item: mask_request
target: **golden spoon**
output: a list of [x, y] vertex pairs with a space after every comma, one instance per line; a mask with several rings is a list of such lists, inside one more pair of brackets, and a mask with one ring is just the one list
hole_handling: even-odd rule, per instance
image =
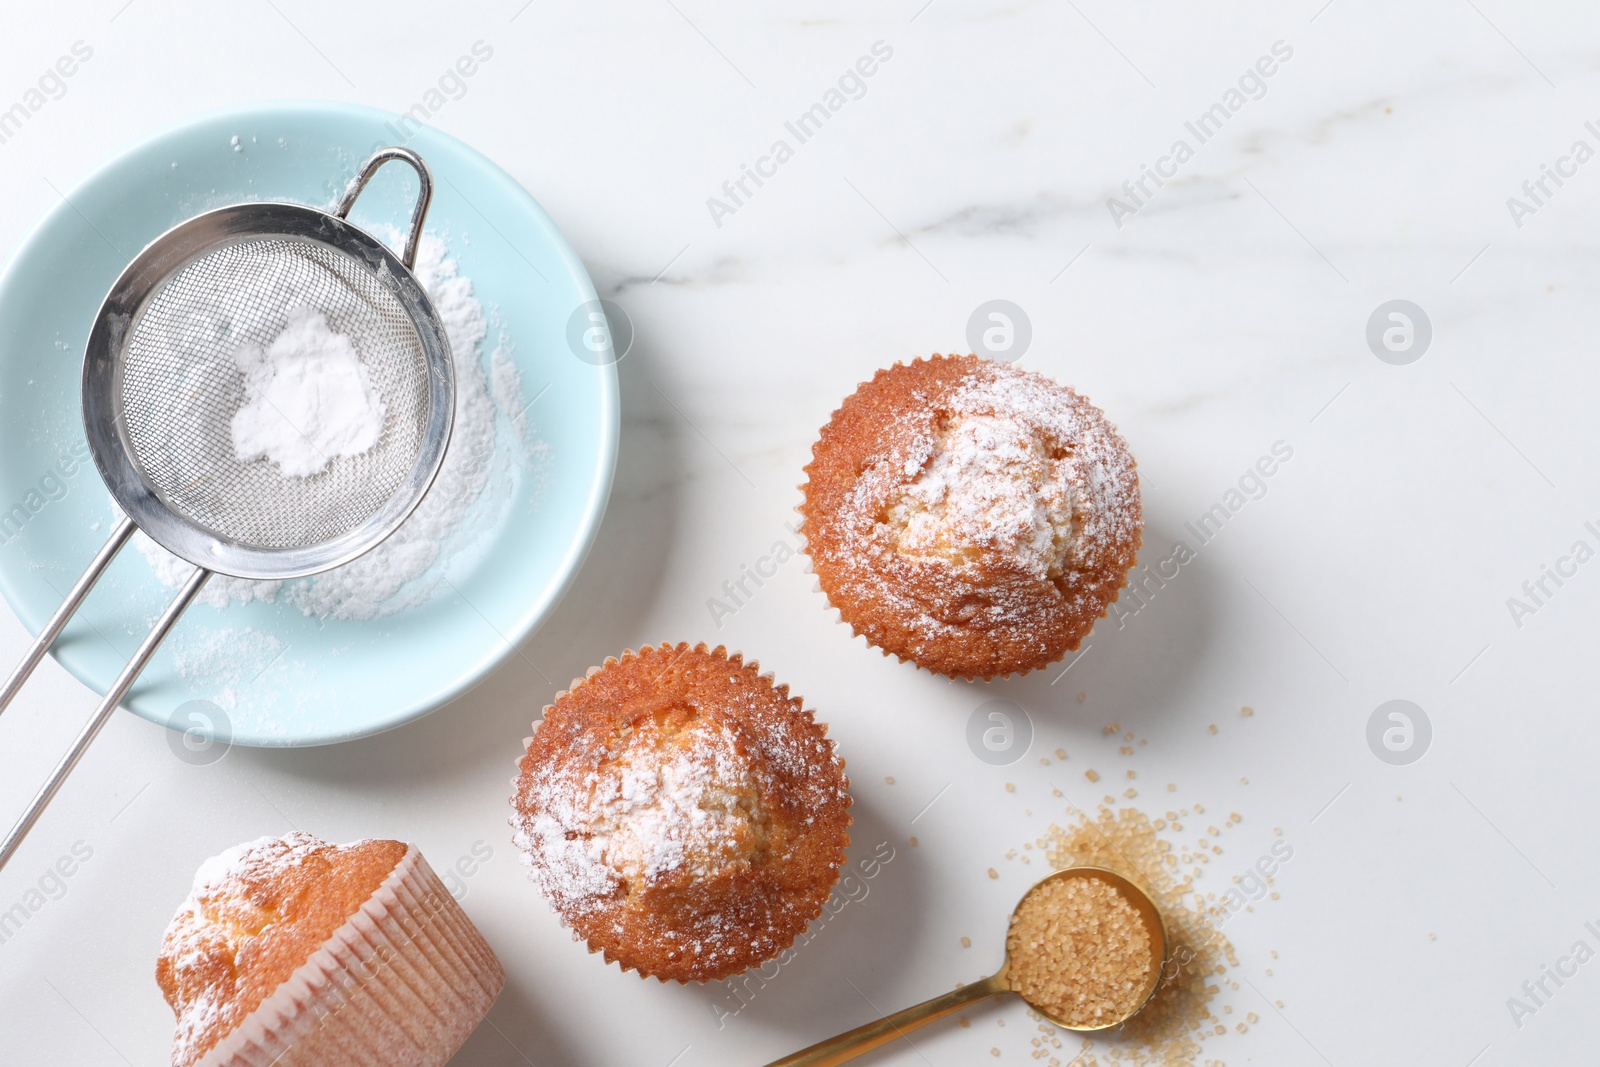
[[[994, 975], [821, 1042], [772, 1063], [767, 1067], [835, 1067], [927, 1024], [951, 1014], [971, 1004], [1002, 993], [1022, 993], [1014, 987], [1010, 976], [1011, 962], [1009, 956]], [[1027, 1003], [1055, 1026], [1078, 1033], [1096, 1033], [1118, 1026], [1141, 1010], [1154, 994], [1163, 972], [1166, 954], [1166, 935], [1163, 920], [1152, 899], [1139, 887], [1114, 871], [1092, 866], [1076, 866], [1055, 871], [1031, 887], [1018, 904], [1012, 919], [1042, 886], [1068, 879], [1097, 879], [1113, 888], [1137, 913], [1149, 937], [1151, 961], [1145, 982], [1131, 1009], [1108, 1020], [1089, 1025], [1073, 1025], [1038, 1003]]]

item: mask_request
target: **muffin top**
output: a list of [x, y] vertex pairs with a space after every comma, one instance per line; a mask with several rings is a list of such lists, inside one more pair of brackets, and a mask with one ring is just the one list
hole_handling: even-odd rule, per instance
[[1037, 669], [1073, 650], [1118, 594], [1141, 543], [1142, 518], [1137, 473], [1124, 442], [1096, 406], [1043, 375], [969, 356], [936, 356], [882, 370], [842, 403], [814, 445], [802, 511], [806, 548], [823, 591], [854, 630], [882, 649], [944, 675], [986, 678]]
[[592, 670], [549, 705], [519, 764], [513, 799], [515, 838], [536, 882], [567, 926], [607, 959], [663, 980], [702, 981], [724, 977], [782, 952], [819, 913], [843, 862], [851, 819], [843, 765], [825, 731], [788, 691], [723, 649], [683, 644], [641, 648]]
[[266, 837], [232, 848], [205, 862], [196, 873], [192, 891], [167, 928], [156, 970], [157, 981], [178, 1019], [173, 1054], [173, 1067], [186, 1067], [200, 1059], [266, 999], [375, 893], [405, 855], [408, 846], [398, 841], [368, 840], [337, 846], [297, 831], [280, 838]]

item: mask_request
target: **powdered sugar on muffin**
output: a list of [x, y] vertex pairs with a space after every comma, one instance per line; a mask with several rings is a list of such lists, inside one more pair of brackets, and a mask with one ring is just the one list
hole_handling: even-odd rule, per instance
[[886, 516], [898, 551], [905, 556], [929, 556], [960, 564], [979, 552], [992, 552], [1037, 577], [1059, 577], [1071, 535], [1071, 503], [1067, 485], [1067, 459], [1053, 457], [1046, 437], [1027, 421], [1006, 415], [978, 414], [948, 417], [939, 428], [930, 458], [913, 483], [900, 487]]
[[770, 787], [770, 776], [740, 756], [735, 738], [720, 724], [704, 720], [674, 723], [651, 717], [631, 731], [620, 750], [598, 761], [595, 768], [567, 764], [555, 767], [536, 787], [541, 802], [532, 832], [550, 860], [550, 887], [565, 907], [584, 912], [600, 906], [617, 887], [636, 881], [652, 886], [722, 877], [739, 864], [750, 862], [760, 845], [761, 791]]

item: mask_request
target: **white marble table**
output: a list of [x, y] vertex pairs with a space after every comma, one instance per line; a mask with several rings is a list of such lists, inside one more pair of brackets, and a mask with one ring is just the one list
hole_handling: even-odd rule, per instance
[[[93, 57], [0, 146], [0, 251], [8, 256], [63, 189], [131, 141], [200, 109], [274, 97], [329, 97], [409, 109], [479, 40], [494, 55], [430, 120], [504, 164], [544, 203], [639, 334], [621, 368], [625, 420], [616, 494], [591, 560], [555, 618], [521, 650], [550, 677], [568, 678], [624, 646], [680, 637], [724, 642], [758, 657], [830, 721], [854, 774], [857, 859], [886, 842], [894, 858], [736, 1015], [720, 989], [665, 987], [617, 973], [571, 942], [520, 871], [503, 818], [512, 756], [550, 688], [516, 657], [479, 689], [418, 724], [332, 750], [233, 752], [209, 768], [174, 760], [160, 728], [119, 715], [0, 883], [0, 911], [18, 903], [77, 841], [90, 856], [0, 947], [0, 1060], [25, 1064], [165, 1063], [172, 1020], [151, 975], [160, 934], [200, 860], [230, 843], [298, 825], [330, 838], [406, 836], [442, 867], [477, 853], [464, 902], [509, 967], [509, 988], [457, 1064], [752, 1065], [980, 974], [999, 960], [1005, 913], [1037, 868], [1003, 858], [1061, 816], [1052, 782], [1081, 805], [1099, 800], [1081, 771], [1119, 759], [1101, 726], [1115, 719], [1144, 738], [1140, 781], [1244, 817], [1209, 873], [1217, 893], [1282, 836], [1294, 849], [1269, 898], [1228, 924], [1246, 985], [1208, 1055], [1230, 1063], [1495, 1065], [1581, 1062], [1600, 995], [1600, 965], [1571, 958], [1576, 942], [1600, 950], [1594, 839], [1597, 565], [1564, 560], [1577, 540], [1600, 549], [1595, 407], [1600, 163], [1576, 158], [1600, 148], [1599, 22], [1580, 4], [1264, 2], [1189, 10], [1107, 3], [819, 5], [768, 12], [707, 0], [610, 4], [181, 4], [166, 0], [98, 0], [11, 10], [0, 43], [0, 109], [81, 40]], [[787, 562], [730, 615], [707, 604], [788, 532], [812, 438], [840, 398], [883, 363], [964, 347], [973, 310], [997, 298], [1023, 309], [1032, 335], [1022, 363], [1072, 384], [1104, 406], [1141, 461], [1152, 568], [1183, 540], [1195, 557], [1123, 620], [1102, 623], [1072, 669], [989, 686], [950, 683], [880, 657], [833, 620], [802, 561]], [[0, 726], [0, 818], [9, 819], [93, 707], [94, 697], [51, 662]], [[1016, 1002], [991, 1006], [878, 1055], [882, 1064], [1029, 1062], [1034, 1026]], [[1033, 750], [1007, 768], [980, 762], [965, 741], [970, 713], [997, 697], [1027, 710]], [[1368, 750], [1368, 719], [1394, 698], [1423, 708], [1433, 733], [1424, 759], [1392, 766]], [[1397, 298], [1424, 310], [1432, 340], [1379, 359], [1366, 339], [1369, 316]], [[0, 612], [0, 661], [20, 655], [27, 635]], [[1274, 447], [1293, 453], [1267, 478], [1244, 477]]]

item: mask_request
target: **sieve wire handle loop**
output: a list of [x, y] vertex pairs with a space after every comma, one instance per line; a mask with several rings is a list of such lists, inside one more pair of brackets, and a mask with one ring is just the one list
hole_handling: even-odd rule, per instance
[[419, 190], [401, 260], [408, 270], [414, 269], [416, 254], [422, 232], [424, 219], [431, 202], [433, 187], [430, 169], [418, 154], [404, 147], [392, 146], [378, 150], [370, 157], [347, 186], [339, 201], [334, 213], [341, 219], [347, 218], [358, 197], [379, 168], [386, 162], [397, 160], [407, 163], [416, 171], [419, 181]]
[[123, 518], [111, 536], [69, 592], [64, 600], [42, 629], [22, 660], [0, 689], [0, 714], [2, 714], [19, 692], [98, 580], [137, 528], [131, 519]]
[[879, 1019], [771, 1063], [766, 1067], [835, 1067], [903, 1036], [907, 1033], [953, 1013], [972, 1003], [1011, 991], [1005, 967], [997, 974]]
[[196, 568], [195, 572], [168, 606], [106, 694], [91, 720], [84, 726], [68, 752], [57, 765], [44, 785], [0, 846], [0, 871], [4, 868], [91, 744], [101, 731], [164, 639], [211, 575], [205, 568]]

